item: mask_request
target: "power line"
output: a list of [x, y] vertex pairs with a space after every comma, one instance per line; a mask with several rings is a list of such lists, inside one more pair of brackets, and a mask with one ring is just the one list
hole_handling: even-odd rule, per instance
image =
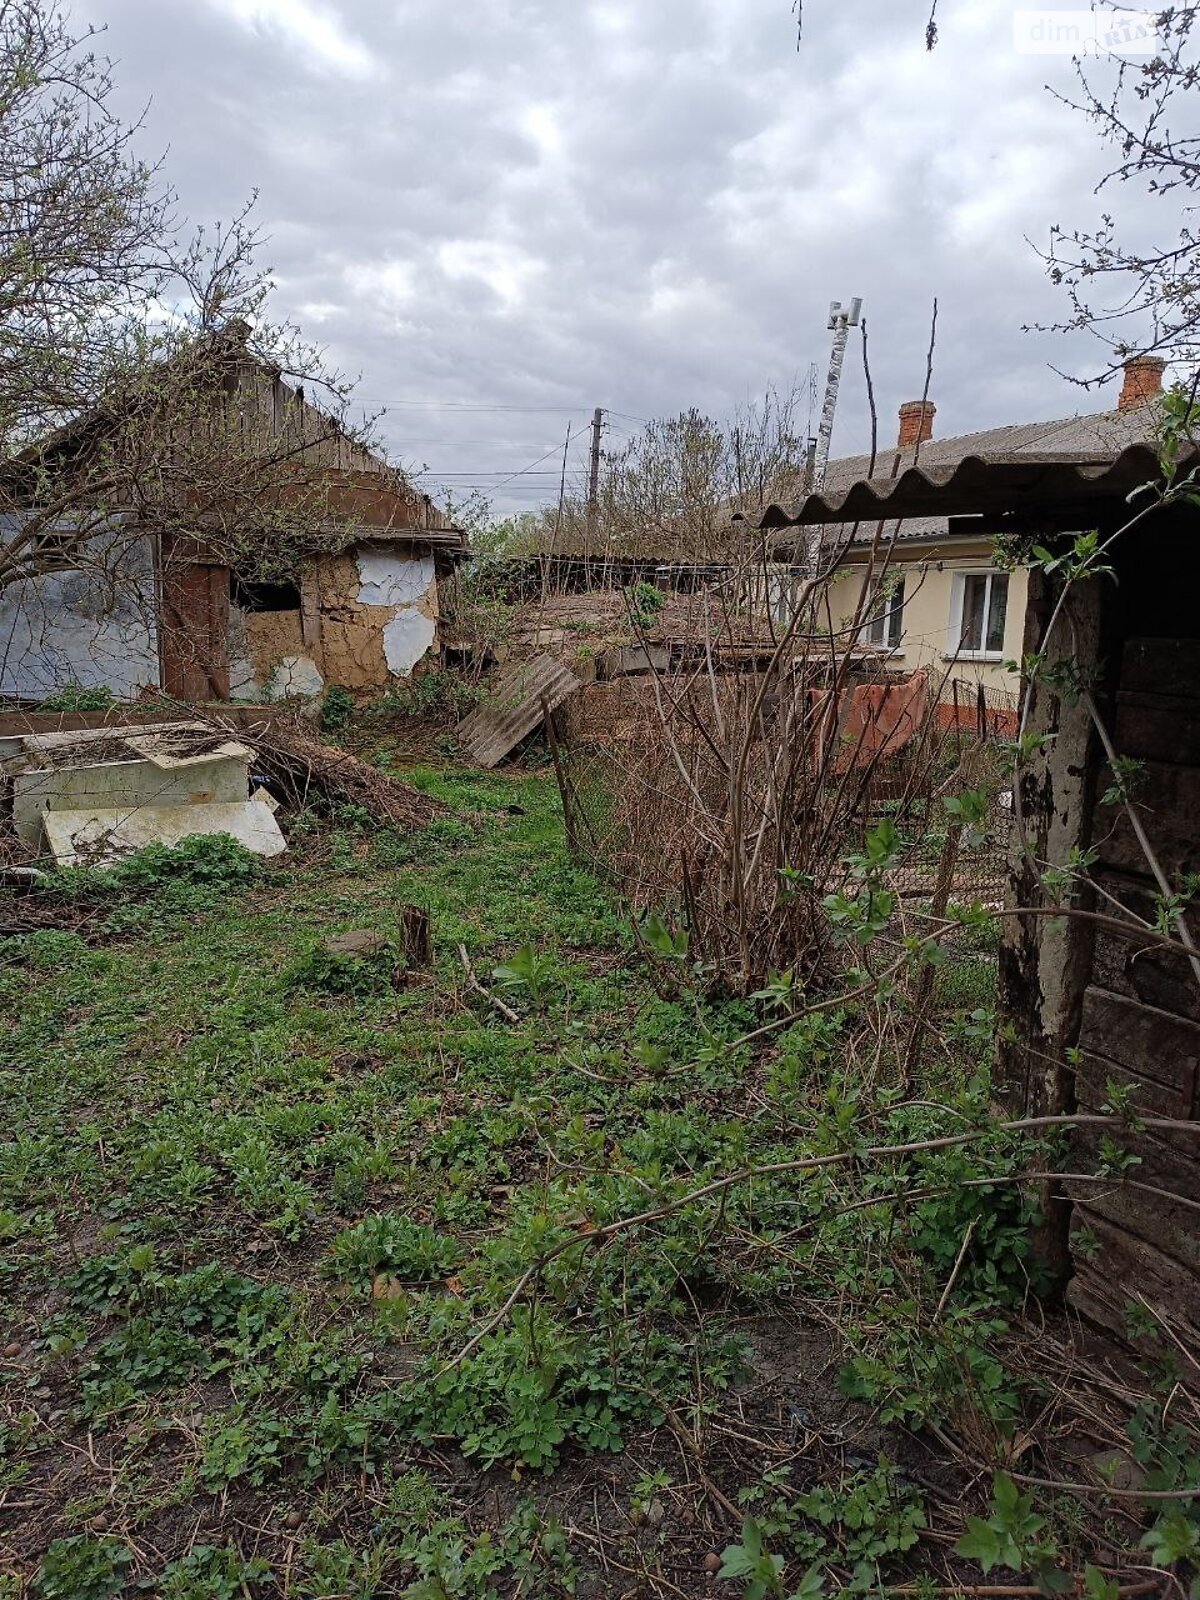
[[573, 407], [569, 405], [547, 406], [489, 404], [470, 402], [425, 401], [405, 398], [392, 400], [377, 398], [361, 400], [356, 397], [355, 405], [381, 405], [386, 407], [475, 412], [506, 412], [556, 414], [562, 416], [584, 412], [585, 407], [581, 404]]
[[[482, 482], [478, 480], [495, 478], [498, 474], [490, 470], [478, 469], [463, 474], [467, 481], [460, 481], [450, 487], [472, 488], [493, 493], [514, 483], [517, 479], [537, 477], [556, 476], [557, 472], [538, 472], [541, 463], [558, 454], [560, 448], [556, 445], [524, 467], [499, 478], [498, 482]], [[436, 480], [460, 476], [456, 471], [439, 474], [428, 471], [417, 475]], [[518, 489], [541, 489], [541, 484], [527, 483], [517, 485]]]
[[535, 461], [531, 463], [529, 467], [514, 473], [497, 485], [496, 488], [502, 487], [516, 478], [530, 475], [533, 469], [539, 467], [541, 463], [557, 453], [557, 446], [553, 449], [548, 451], [542, 456]]
[[[438, 478], [502, 478], [506, 477], [515, 478], [558, 478], [558, 467], [547, 467], [539, 473], [528, 467], [520, 467], [512, 473], [505, 467], [424, 467], [423, 477]], [[547, 456], [542, 456], [542, 462]]]
[[[406, 445], [420, 444], [425, 445], [433, 444], [451, 446], [496, 446], [498, 442], [496, 437], [474, 437], [458, 438], [450, 436], [414, 436], [404, 433], [403, 440]], [[531, 440], [512, 440], [502, 439], [498, 441], [508, 447], [520, 446], [523, 450], [533, 445]]]

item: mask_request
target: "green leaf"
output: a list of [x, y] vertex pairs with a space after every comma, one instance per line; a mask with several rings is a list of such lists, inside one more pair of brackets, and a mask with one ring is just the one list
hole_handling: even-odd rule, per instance
[[996, 1511], [1006, 1518], [1018, 1512], [1020, 1508], [1021, 1494], [1014, 1480], [1007, 1473], [999, 1472], [994, 1475], [993, 1490], [993, 1499]]
[[[799, 1586], [790, 1595], [789, 1600], [820, 1600], [824, 1593], [824, 1570], [820, 1563], [813, 1563], [802, 1576]], [[1107, 1600], [1107, 1596], [1100, 1599]]]
[[1149, 1550], [1156, 1565], [1168, 1567], [1180, 1560], [1194, 1558], [1200, 1550], [1196, 1527], [1183, 1511], [1172, 1511], [1160, 1519], [1141, 1542]]
[[1002, 1561], [1002, 1538], [990, 1523], [978, 1517], [969, 1517], [966, 1532], [954, 1546], [955, 1553], [979, 1562], [985, 1576]]
[[1087, 1600], [1117, 1600], [1119, 1589], [1117, 1581], [1108, 1577], [1096, 1567], [1089, 1564], [1084, 1569], [1084, 1593]]
[[717, 1575], [722, 1578], [734, 1578], [747, 1577], [753, 1573], [756, 1562], [742, 1545], [732, 1545], [725, 1548], [722, 1553], [722, 1564]]

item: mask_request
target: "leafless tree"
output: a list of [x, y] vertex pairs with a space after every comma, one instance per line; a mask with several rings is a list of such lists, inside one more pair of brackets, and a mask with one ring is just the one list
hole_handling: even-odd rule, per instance
[[354, 475], [379, 468], [364, 449], [369, 431], [345, 420], [351, 387], [291, 325], [270, 317], [271, 275], [260, 263], [262, 240], [251, 219], [252, 198], [229, 225], [187, 232], [160, 168], [137, 155], [141, 124], [122, 121], [113, 108], [111, 64], [95, 53], [96, 30], [78, 33], [51, 0], [0, 0], [0, 589], [66, 569], [94, 569], [120, 582], [131, 541], [201, 545], [218, 560], [285, 566], [310, 546], [336, 537], [336, 513], [352, 519]]
[[735, 512], [754, 510], [774, 498], [787, 498], [798, 490], [806, 467], [807, 437], [798, 429], [799, 392], [782, 396], [769, 391], [760, 401], [741, 407], [728, 421], [715, 421], [694, 408], [675, 417], [653, 420], [623, 445], [603, 454], [596, 507], [579, 495], [567, 495], [561, 508], [545, 513], [539, 544], [541, 550], [636, 558], [650, 554], [666, 559], [709, 561], [727, 559], [731, 549], [731, 523]]
[[[1158, 352], [1170, 359], [1193, 363], [1200, 352], [1200, 232], [1196, 229], [1194, 195], [1200, 187], [1200, 60], [1197, 50], [1199, 5], [1172, 6], [1157, 14], [1158, 48], [1152, 56], [1076, 59], [1077, 90], [1057, 97], [1090, 121], [1117, 159], [1096, 192], [1125, 185], [1162, 200], [1156, 221], [1138, 235], [1107, 209], [1091, 228], [1052, 227], [1045, 258], [1051, 277], [1069, 295], [1070, 315], [1054, 326], [1056, 331], [1086, 330], [1100, 337], [1107, 347], [1106, 367], [1086, 381], [1103, 382], [1131, 352]], [[1116, 10], [1130, 13], [1129, 28], [1141, 25], [1128, 6]]]

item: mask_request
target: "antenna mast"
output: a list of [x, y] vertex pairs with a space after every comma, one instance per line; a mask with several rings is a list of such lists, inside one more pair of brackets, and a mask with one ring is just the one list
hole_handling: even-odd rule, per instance
[[[826, 386], [811, 473], [810, 492], [817, 492], [823, 487], [829, 455], [842, 368], [850, 329], [859, 325], [862, 305], [862, 298], [853, 298], [847, 308], [837, 301], [831, 303], [827, 326], [833, 335]], [[811, 575], [815, 575], [820, 555], [820, 531], [815, 529], [809, 537], [805, 563]]]

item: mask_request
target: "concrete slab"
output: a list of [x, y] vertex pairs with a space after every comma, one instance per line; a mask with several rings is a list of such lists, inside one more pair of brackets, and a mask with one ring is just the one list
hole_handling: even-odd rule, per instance
[[[21, 752], [31, 765], [74, 764], [92, 759], [107, 759], [107, 749], [125, 746], [131, 733], [135, 735], [146, 732], [144, 726], [124, 727], [117, 723], [92, 728], [25, 733], [21, 735]], [[172, 732], [205, 726], [194, 722], [177, 720], [155, 726], [156, 733]]]
[[166, 772], [197, 766], [217, 758], [249, 761], [254, 753], [250, 748], [231, 738], [222, 739], [213, 729], [201, 725], [199, 732], [191, 728], [155, 730], [128, 736], [126, 742], [131, 749]]
[[270, 858], [284, 852], [288, 846], [270, 807], [259, 802], [245, 801], [238, 804], [214, 804], [202, 806], [144, 806], [130, 810], [102, 809], [59, 810], [46, 812], [43, 819], [46, 842], [59, 865], [103, 865], [154, 842], [173, 846], [189, 836], [228, 833], [256, 854]]
[[249, 796], [249, 750], [242, 755], [214, 755], [168, 768], [147, 759], [19, 772], [12, 777], [13, 819], [17, 835], [35, 846], [41, 838], [43, 813], [95, 808], [99, 810], [245, 804]]

